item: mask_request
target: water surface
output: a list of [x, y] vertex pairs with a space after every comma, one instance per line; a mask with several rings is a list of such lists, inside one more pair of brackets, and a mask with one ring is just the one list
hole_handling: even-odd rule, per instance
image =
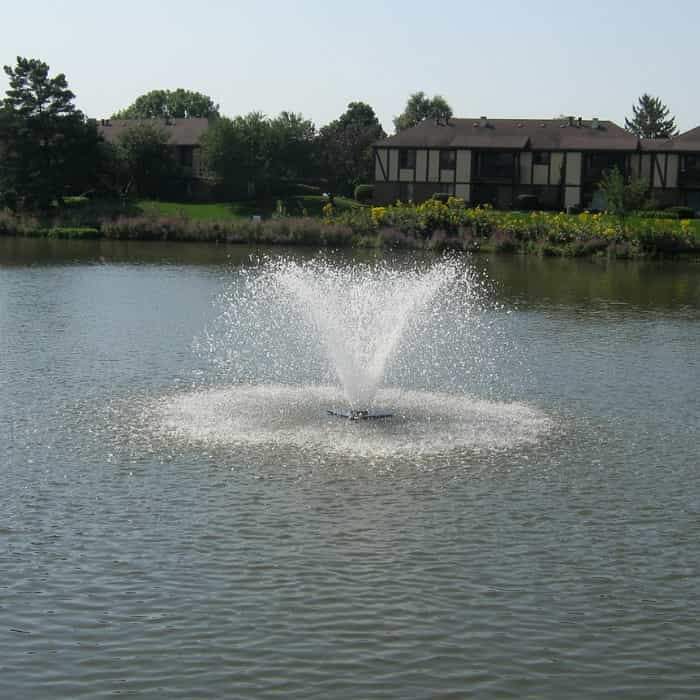
[[[286, 382], [277, 356], [260, 355], [250, 327], [245, 383], [233, 384], [230, 373], [192, 345], [221, 318], [221, 296], [261, 250], [238, 247], [131, 243], [0, 240], [0, 698], [176, 697], [315, 698], [696, 698], [700, 689], [700, 585], [698, 581], [700, 502], [698, 482], [700, 267], [697, 262], [556, 261], [514, 257], [476, 258], [471, 262], [493, 280], [489, 297], [467, 327], [455, 316], [438, 358], [416, 355], [389, 371], [385, 400], [400, 407], [401, 421], [383, 426], [341, 425], [315, 408], [336, 398], [328, 376], [314, 377], [316, 361], [290, 361]], [[284, 252], [308, 258], [314, 251]]]

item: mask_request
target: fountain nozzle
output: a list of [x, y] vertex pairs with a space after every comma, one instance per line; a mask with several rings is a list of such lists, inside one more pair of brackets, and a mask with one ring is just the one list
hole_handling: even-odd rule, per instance
[[349, 411], [330, 409], [326, 411], [330, 415], [347, 419], [353, 421], [384, 419], [394, 416], [391, 413], [375, 411], [367, 409], [352, 409]]

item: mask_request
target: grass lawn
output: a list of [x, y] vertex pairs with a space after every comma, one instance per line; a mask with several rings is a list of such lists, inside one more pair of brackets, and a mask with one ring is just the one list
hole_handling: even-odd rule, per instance
[[[258, 215], [267, 218], [276, 211], [278, 199], [273, 198], [265, 201], [244, 201], [225, 203], [205, 203], [201, 204], [166, 202], [147, 200], [139, 201], [138, 206], [144, 213], [162, 216], [182, 216], [195, 220], [218, 220], [236, 218], [248, 218], [254, 215]], [[289, 215], [298, 215], [321, 216], [323, 207], [327, 201], [324, 197], [317, 195], [302, 195], [279, 198], [283, 203]], [[363, 206], [351, 199], [336, 196], [334, 200], [337, 209], [344, 210]]]

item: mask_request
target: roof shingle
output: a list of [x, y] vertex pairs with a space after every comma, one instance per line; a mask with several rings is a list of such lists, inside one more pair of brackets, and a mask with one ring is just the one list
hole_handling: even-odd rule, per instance
[[106, 141], [112, 143], [116, 142], [120, 134], [132, 127], [143, 124], [154, 125], [162, 128], [170, 135], [170, 144], [184, 146], [197, 145], [201, 135], [207, 130], [209, 123], [207, 118], [173, 118], [168, 120], [162, 119], [115, 119], [101, 120], [97, 122], [98, 129]]
[[460, 119], [450, 119], [448, 124], [428, 120], [375, 144], [380, 147], [404, 147], [502, 149], [520, 150], [528, 147], [535, 150], [637, 150], [638, 138], [610, 121], [599, 121], [596, 129], [591, 120], [574, 121], [572, 125], [568, 120], [558, 119], [489, 119], [483, 127], [479, 119]]

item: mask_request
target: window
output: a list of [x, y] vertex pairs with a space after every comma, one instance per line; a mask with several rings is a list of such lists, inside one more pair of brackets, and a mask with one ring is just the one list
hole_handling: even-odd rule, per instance
[[456, 151], [452, 150], [441, 150], [440, 155], [439, 164], [440, 170], [454, 170], [456, 165]]
[[400, 169], [415, 169], [416, 157], [416, 151], [411, 149], [399, 149], [399, 165]]
[[533, 151], [533, 165], [549, 165], [550, 161], [550, 152], [540, 151]]
[[618, 153], [610, 153], [601, 152], [597, 153], [590, 153], [586, 154], [584, 164], [584, 176], [589, 180], [599, 180], [605, 172], [611, 171], [616, 167], [623, 175], [626, 173], [625, 162], [625, 155]]
[[694, 155], [687, 155], [683, 157], [683, 162], [682, 171], [696, 173], [700, 172], [700, 156]]
[[485, 151], [476, 153], [476, 173], [478, 177], [486, 178], [505, 179], [512, 179], [514, 175], [515, 158], [513, 152], [490, 152]]

